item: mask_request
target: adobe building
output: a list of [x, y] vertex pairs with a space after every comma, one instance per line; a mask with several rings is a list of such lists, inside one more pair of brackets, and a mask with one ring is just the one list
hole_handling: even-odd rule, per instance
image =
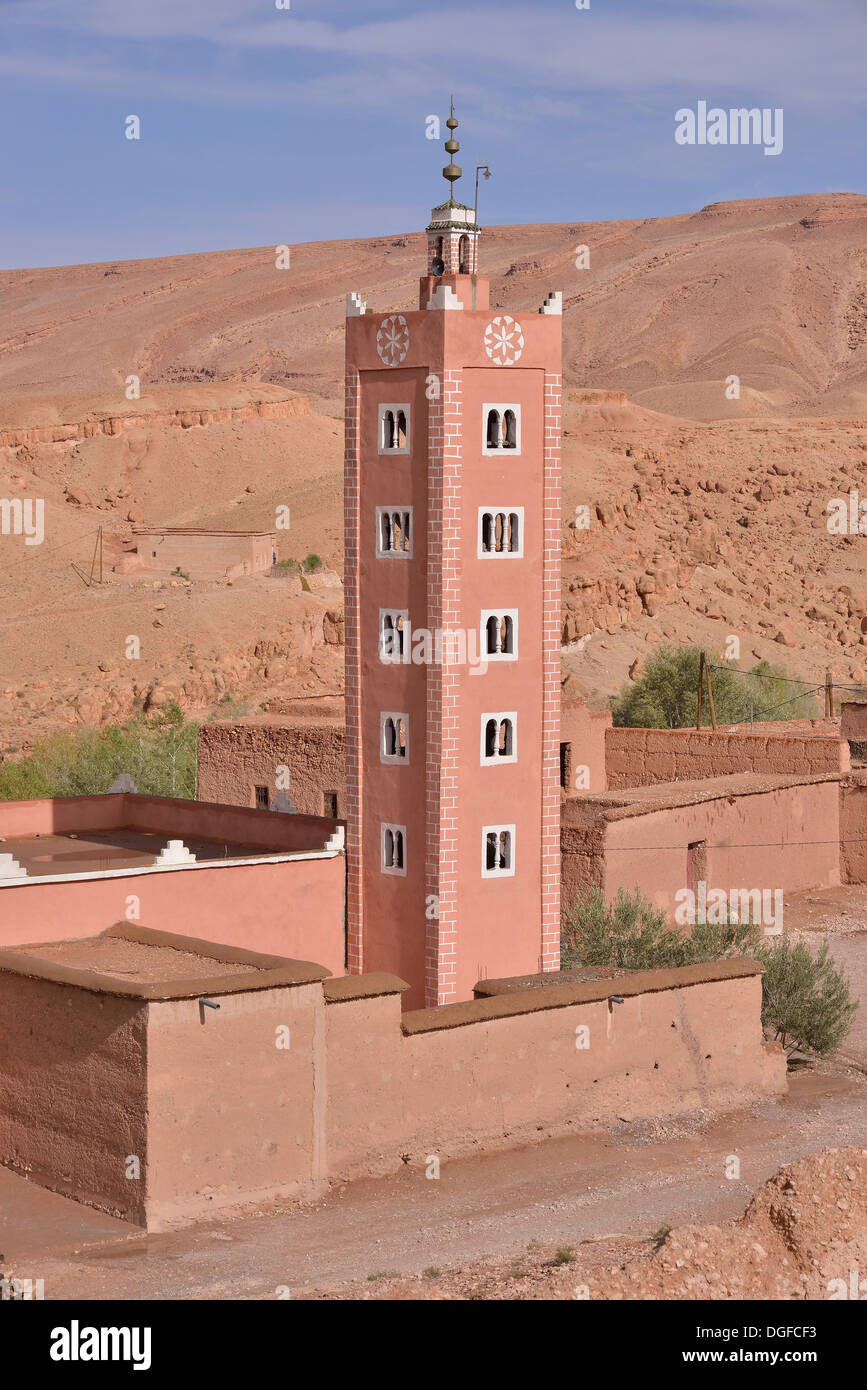
[[277, 806], [281, 791], [299, 814], [345, 819], [346, 813], [346, 748], [343, 697], [306, 702], [293, 713], [260, 715], [201, 724], [198, 740], [198, 795], [202, 800], [267, 809]]
[[169, 576], [179, 571], [194, 581], [233, 579], [268, 572], [277, 559], [277, 532], [228, 531], [175, 527], [140, 527], [132, 529], [136, 544], [135, 554], [124, 561], [125, 571], [133, 569]]
[[[231, 777], [244, 787], [241, 806], [140, 796], [132, 792], [0, 805], [0, 1163], [40, 1184], [154, 1230], [250, 1202], [316, 1196], [333, 1183], [505, 1145], [699, 1109], [730, 1109], [786, 1090], [786, 1061], [781, 1045], [762, 1040], [760, 966], [745, 958], [653, 972], [558, 971], [562, 766], [583, 763], [604, 770], [605, 721], [592, 721], [595, 752], [577, 759], [582, 715], [569, 711], [570, 756], [560, 752], [560, 295], [550, 294], [537, 314], [491, 311], [474, 211], [453, 199], [454, 158], [444, 170], [450, 198], [433, 212], [417, 311], [371, 315], [358, 293], [348, 296], [346, 379], [346, 626], [345, 821], [308, 813], [284, 814], [287, 797], [340, 792], [336, 761], [323, 769], [322, 750], [339, 751], [340, 719], [205, 726], [202, 786], [225, 798]], [[293, 782], [273, 755], [287, 747], [320, 778]], [[452, 115], [447, 153], [457, 153]]]
[[348, 295], [346, 332], [345, 577], [348, 912], [349, 964], [352, 972], [392, 970], [409, 982], [411, 1004], [442, 1004], [469, 997], [479, 977], [557, 969], [559, 961], [559, 761], [561, 294], [553, 292], [535, 314], [490, 310], [488, 277], [478, 272], [480, 233], [473, 210], [454, 199], [457, 121], [451, 115], [447, 201], [433, 210], [427, 236], [427, 262], [415, 311], [371, 314], [359, 293]]
[[0, 948], [33, 941], [60, 941], [103, 932], [119, 921], [158, 925], [163, 932], [189, 935], [193, 927], [210, 940], [282, 956], [303, 957], [306, 951], [328, 970], [341, 974], [345, 968], [345, 874], [343, 826], [336, 820], [300, 815], [269, 815], [242, 808], [125, 793], [26, 802], [0, 802]]

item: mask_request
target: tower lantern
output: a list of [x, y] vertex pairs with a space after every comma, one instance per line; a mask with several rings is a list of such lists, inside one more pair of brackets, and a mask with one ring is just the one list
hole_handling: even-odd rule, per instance
[[[427, 229], [428, 247], [427, 274], [422, 283], [422, 296], [429, 297], [438, 282], [445, 276], [475, 276], [478, 272], [478, 245], [479, 231], [474, 210], [455, 199], [455, 183], [462, 177], [462, 169], [455, 163], [454, 156], [460, 151], [460, 144], [455, 135], [459, 123], [454, 114], [454, 104], [452, 100], [447, 126], [451, 136], [445, 143], [445, 150], [451, 160], [442, 170], [448, 186], [448, 198], [444, 203], [432, 209], [431, 221]], [[419, 307], [426, 307], [426, 300]]]

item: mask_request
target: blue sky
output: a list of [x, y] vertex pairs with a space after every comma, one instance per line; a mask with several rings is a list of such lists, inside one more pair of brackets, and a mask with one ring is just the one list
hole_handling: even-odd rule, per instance
[[[714, 200], [865, 189], [867, 130], [867, 0], [594, 0], [580, 12], [572, 0], [389, 0], [293, 0], [285, 11], [273, 0], [0, 0], [0, 267], [51, 265], [401, 232], [421, 228], [442, 190], [443, 147], [424, 138], [427, 115], [445, 117], [452, 90], [461, 124], [464, 201], [472, 201], [471, 170], [486, 160], [496, 175], [483, 188], [482, 223], [599, 220], [684, 213]], [[784, 108], [783, 154], [771, 158], [754, 146], [680, 146], [674, 141], [675, 112], [703, 100], [710, 105]], [[130, 113], [141, 117], [141, 140], [124, 138], [124, 120]]]

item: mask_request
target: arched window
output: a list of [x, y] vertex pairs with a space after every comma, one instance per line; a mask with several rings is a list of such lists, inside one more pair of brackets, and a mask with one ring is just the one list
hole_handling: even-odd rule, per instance
[[481, 764], [485, 764], [517, 761], [516, 734], [517, 714], [513, 711], [505, 712], [486, 712], [481, 717]]
[[458, 249], [459, 274], [470, 274], [470, 240], [468, 234], [464, 234], [460, 237]]
[[381, 828], [382, 836], [382, 854], [381, 865], [383, 872], [401, 875], [405, 873], [405, 827], [386, 824], [382, 824]]
[[517, 658], [517, 609], [505, 611], [483, 611], [481, 618], [482, 654], [489, 659], [511, 660]]
[[378, 556], [393, 555], [408, 558], [412, 555], [412, 508], [400, 511], [387, 508], [377, 508], [377, 552]]
[[404, 659], [405, 651], [405, 643], [408, 619], [405, 614], [397, 610], [381, 610], [380, 617], [380, 659], [384, 662], [399, 662]]
[[408, 715], [394, 713], [381, 713], [381, 756], [383, 762], [408, 762], [409, 752]]
[[511, 876], [514, 872], [514, 844], [515, 826], [489, 826], [483, 828], [482, 855], [482, 877]]
[[509, 556], [521, 558], [522, 554], [522, 542], [523, 508], [493, 511], [479, 508], [479, 555]]
[[380, 454], [391, 453], [407, 454], [409, 450], [411, 407], [409, 403], [380, 403], [378, 408], [379, 430], [379, 438], [378, 450]]
[[393, 410], [388, 409], [384, 411], [382, 418], [382, 426], [381, 447], [383, 451], [392, 450], [395, 446], [395, 419]]
[[488, 402], [483, 404], [483, 450], [485, 454], [507, 449], [517, 454], [521, 454], [521, 408], [519, 404]]

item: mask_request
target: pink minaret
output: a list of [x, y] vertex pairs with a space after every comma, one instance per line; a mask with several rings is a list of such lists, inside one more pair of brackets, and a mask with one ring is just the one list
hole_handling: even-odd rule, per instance
[[418, 311], [373, 313], [355, 292], [347, 299], [345, 503], [346, 682], [348, 813], [348, 968], [351, 973], [389, 971], [409, 981], [405, 1004], [422, 1007], [470, 999], [477, 979], [559, 968], [560, 433], [562, 296], [554, 291], [536, 312], [490, 310], [488, 278], [477, 273], [479, 232], [474, 210], [454, 200], [456, 122], [451, 112], [447, 202], [433, 210]]

